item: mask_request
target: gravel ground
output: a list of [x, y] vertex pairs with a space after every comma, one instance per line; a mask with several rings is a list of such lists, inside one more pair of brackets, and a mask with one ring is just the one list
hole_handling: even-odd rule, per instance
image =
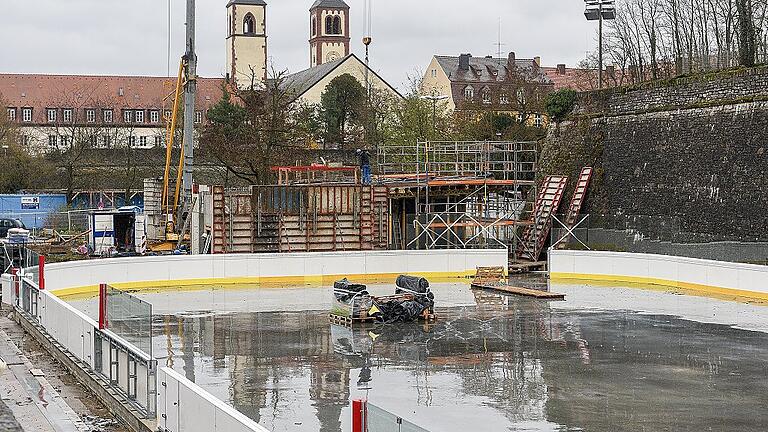
[[19, 424], [14, 417], [7, 405], [0, 399], [0, 430], [7, 432], [23, 432]]

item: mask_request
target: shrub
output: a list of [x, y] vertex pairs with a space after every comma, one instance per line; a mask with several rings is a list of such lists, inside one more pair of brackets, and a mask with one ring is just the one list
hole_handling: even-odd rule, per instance
[[571, 89], [562, 89], [548, 95], [548, 96], [545, 102], [545, 108], [550, 118], [557, 122], [564, 120], [573, 109], [576, 101], [577, 93]]

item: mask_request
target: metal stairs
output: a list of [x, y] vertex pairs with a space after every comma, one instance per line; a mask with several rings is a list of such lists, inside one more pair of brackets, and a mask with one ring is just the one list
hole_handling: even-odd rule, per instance
[[535, 203], [532, 217], [529, 224], [524, 230], [521, 243], [518, 245], [517, 254], [517, 258], [534, 262], [538, 261], [551, 228], [551, 217], [558, 209], [562, 200], [567, 182], [567, 177], [563, 176], [547, 176], [544, 181]]

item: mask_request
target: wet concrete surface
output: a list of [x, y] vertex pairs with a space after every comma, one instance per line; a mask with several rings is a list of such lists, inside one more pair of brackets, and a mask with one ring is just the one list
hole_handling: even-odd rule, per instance
[[[435, 324], [375, 325], [350, 329], [328, 324], [327, 315], [331, 290], [317, 288], [228, 290], [210, 287], [191, 292], [173, 292], [140, 295], [156, 306], [154, 353], [163, 362], [273, 431], [350, 431], [350, 399], [366, 397], [373, 403], [431, 431], [501, 430], [524, 431], [768, 431], [768, 306], [682, 295], [672, 292], [622, 287], [601, 287], [561, 284], [550, 289], [568, 294], [564, 302], [547, 302], [469, 289], [466, 284], [434, 284], [439, 319]], [[374, 286], [373, 293], [389, 293], [389, 286]], [[77, 306], [87, 310], [94, 305], [80, 301]]]

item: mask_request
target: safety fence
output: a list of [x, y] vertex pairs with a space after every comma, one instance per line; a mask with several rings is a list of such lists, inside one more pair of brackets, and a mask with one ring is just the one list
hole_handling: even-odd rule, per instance
[[159, 384], [158, 399], [158, 429], [170, 432], [266, 432], [266, 429], [232, 407], [208, 393], [181, 375], [169, 368], [163, 367], [158, 370], [157, 380]]
[[98, 323], [73, 307], [41, 287], [27, 275], [26, 270], [22, 268], [18, 275], [3, 278], [3, 301], [13, 305], [18, 313], [31, 323], [40, 327], [53, 339], [86, 367], [101, 376], [110, 388], [121, 395], [145, 418], [154, 418], [156, 411], [156, 361], [151, 356], [106, 327], [107, 320]]
[[759, 264], [768, 264], [768, 241], [716, 241], [712, 236], [689, 232], [683, 229], [679, 218], [638, 215], [610, 215], [586, 214], [570, 218], [565, 215], [553, 215], [551, 221], [552, 226], [550, 242], [552, 249], [585, 250], [642, 253], [685, 257], [720, 261]]
[[2, 245], [2, 272], [9, 273], [11, 268], [23, 269], [26, 276], [37, 283], [39, 282], [39, 266], [41, 262], [41, 258], [44, 260], [43, 256], [37, 252], [27, 247], [23, 244], [9, 244], [7, 243]]
[[406, 420], [401, 417], [373, 404], [366, 400], [354, 400], [352, 403], [352, 432], [429, 432], [428, 430], [418, 426], [411, 422]]
[[88, 229], [88, 215], [96, 209], [80, 209], [60, 212], [50, 211], [51, 212], [41, 211], [0, 212], [0, 218], [16, 219], [22, 221], [25, 227], [34, 235], [36, 235], [43, 230], [54, 230], [58, 232], [81, 232]]

